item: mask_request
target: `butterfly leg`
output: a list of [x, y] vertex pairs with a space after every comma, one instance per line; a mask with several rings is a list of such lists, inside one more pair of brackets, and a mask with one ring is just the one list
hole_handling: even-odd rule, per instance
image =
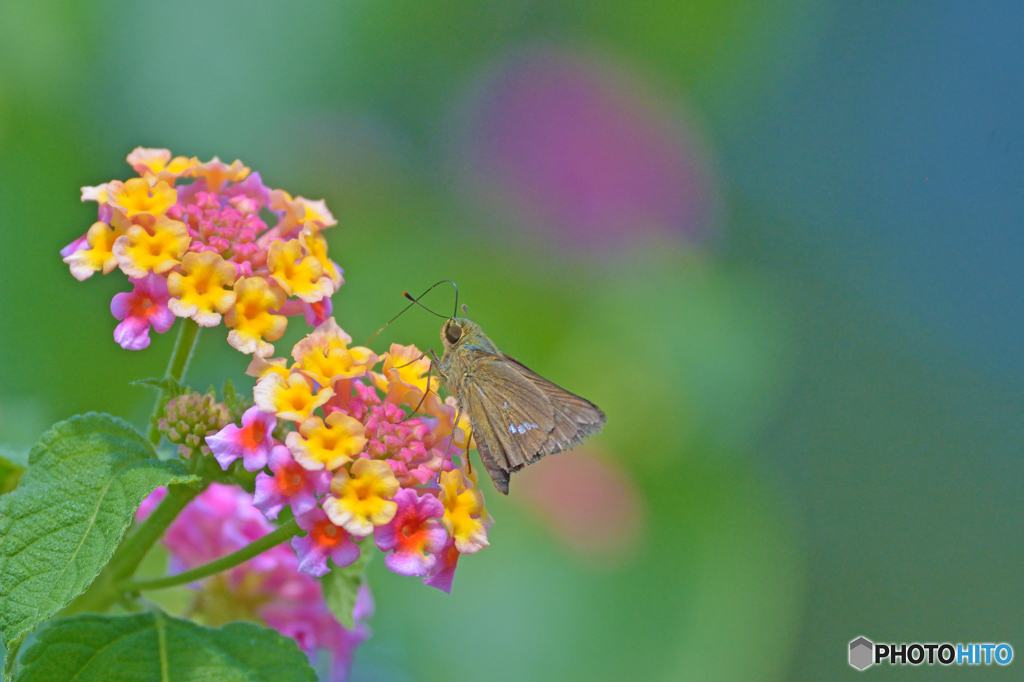
[[401, 420], [403, 422], [411, 418], [420, 410], [429, 394], [437, 391], [432, 391], [431, 386], [432, 373], [436, 367], [439, 375], [447, 382], [447, 376], [441, 368], [441, 363], [433, 349], [429, 349], [416, 358], [400, 366], [395, 366], [395, 369], [400, 369], [408, 366], [420, 360], [429, 354], [431, 358], [426, 385], [427, 389], [423, 393], [419, 402], [413, 410]]

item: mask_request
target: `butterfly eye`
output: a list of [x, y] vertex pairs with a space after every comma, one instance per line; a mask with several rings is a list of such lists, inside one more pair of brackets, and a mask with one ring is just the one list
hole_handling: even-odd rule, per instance
[[451, 324], [446, 328], [445, 332], [448, 342], [454, 344], [458, 342], [462, 334], [462, 330], [460, 326], [456, 324]]

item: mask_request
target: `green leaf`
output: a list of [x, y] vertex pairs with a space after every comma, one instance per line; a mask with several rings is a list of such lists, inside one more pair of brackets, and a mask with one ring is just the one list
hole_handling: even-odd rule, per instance
[[158, 406], [154, 413], [150, 418], [154, 425], [158, 424], [159, 420], [166, 416], [166, 406], [173, 399], [191, 392], [190, 388], [182, 384], [172, 377], [166, 377], [162, 379], [150, 378], [138, 380], [131, 382], [131, 386], [136, 386], [152, 388], [160, 392]]
[[173, 378], [169, 377], [163, 379], [149, 378], [138, 380], [131, 382], [131, 386], [138, 386], [152, 388], [162, 392], [165, 399], [169, 399], [180, 396], [191, 391], [188, 387], [183, 385]]
[[158, 486], [195, 481], [177, 461], [158, 461], [151, 445], [126, 422], [106, 415], [90, 413], [57, 424], [31, 449], [28, 468], [16, 490], [0, 498], [0, 633], [5, 643], [13, 642], [62, 609], [89, 586], [114, 552], [141, 501]]
[[11, 643], [9, 647], [4, 650], [3, 673], [3, 678], [4, 682], [13, 682], [17, 668], [17, 661], [20, 648], [23, 642], [22, 638]]
[[325, 600], [330, 610], [341, 625], [350, 630], [354, 628], [353, 612], [359, 588], [366, 579], [366, 567], [371, 557], [371, 543], [364, 541], [360, 543], [361, 549], [359, 558], [349, 566], [339, 568], [330, 562], [331, 571], [320, 578]]
[[125, 616], [103, 616], [88, 614], [55, 621], [23, 655], [18, 682], [197, 682], [316, 682], [316, 676], [306, 655], [299, 650], [295, 642], [269, 629], [250, 623], [232, 623], [220, 628], [208, 628], [158, 612]]
[[238, 395], [231, 381], [226, 380], [222, 392], [224, 405], [228, 408], [230, 419], [237, 422], [244, 412], [253, 405], [252, 396]]
[[232, 382], [230, 380], [226, 380], [224, 384], [222, 392], [223, 398], [223, 402], [230, 407], [234, 401], [236, 401], [238, 397]]

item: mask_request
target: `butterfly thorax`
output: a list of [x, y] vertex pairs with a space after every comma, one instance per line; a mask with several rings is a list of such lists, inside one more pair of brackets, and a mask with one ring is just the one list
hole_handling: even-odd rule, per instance
[[[474, 360], [484, 354], [501, 357], [501, 353], [482, 331], [479, 325], [467, 318], [453, 318], [445, 323], [440, 334], [445, 350], [440, 362], [447, 390], [458, 399], [466, 383], [472, 380]], [[457, 342], [450, 341], [454, 335], [449, 332], [454, 324], [460, 331]]]

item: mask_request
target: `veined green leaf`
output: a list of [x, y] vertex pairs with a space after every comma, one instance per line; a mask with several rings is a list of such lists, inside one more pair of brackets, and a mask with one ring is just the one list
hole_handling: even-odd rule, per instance
[[0, 634], [6, 644], [16, 640], [62, 609], [91, 584], [119, 543], [140, 502], [158, 486], [194, 480], [177, 461], [158, 461], [151, 445], [126, 422], [106, 415], [90, 413], [57, 424], [33, 447], [29, 455], [29, 466], [16, 490], [0, 498]]
[[254, 682], [315, 682], [316, 676], [306, 656], [298, 648], [295, 642], [269, 629], [250, 623], [232, 623], [220, 628], [208, 628], [158, 612], [124, 616], [102, 616], [89, 614], [58, 620], [49, 625], [23, 656], [17, 682]]

